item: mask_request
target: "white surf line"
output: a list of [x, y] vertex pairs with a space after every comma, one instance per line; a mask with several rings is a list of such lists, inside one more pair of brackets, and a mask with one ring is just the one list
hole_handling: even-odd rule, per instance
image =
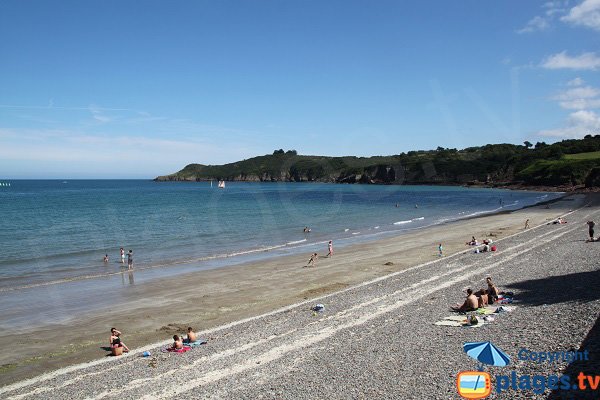
[[[199, 336], [206, 336], [214, 332], [231, 328], [235, 326], [280, 313], [282, 313], [300, 306], [323, 300], [337, 294], [349, 291], [369, 285], [400, 275], [457, 257], [472, 251], [470, 248], [465, 250], [424, 263], [385, 275], [338, 291], [333, 293], [327, 294], [283, 307], [257, 316], [249, 317], [203, 331], [198, 333]], [[11, 384], [0, 388], [0, 395], [4, 393], [40, 383], [44, 381], [53, 379], [65, 374], [111, 362], [117, 362], [112, 358], [104, 358], [85, 363], [77, 364], [61, 368], [57, 370], [45, 373], [39, 376]], [[132, 357], [147, 351], [170, 344], [171, 339], [146, 345], [136, 350], [119, 357]], [[500, 239], [493, 241], [497, 243], [549, 224], [545, 222], [526, 230], [520, 231]], [[570, 215], [586, 207], [591, 203], [586, 204], [565, 214], [560, 216], [563, 217]]]
[[[124, 388], [105, 391], [95, 397], [98, 399], [109, 396], [115, 392], [122, 393], [147, 384], [148, 382], [161, 379], [174, 374], [178, 374], [185, 370], [195, 368], [197, 365], [234, 355], [240, 352], [249, 350], [257, 346], [295, 333], [298, 329], [293, 330], [280, 334], [271, 336], [233, 349], [228, 349], [222, 352], [202, 357], [190, 364], [178, 367], [156, 376], [149, 378], [138, 379], [132, 381]], [[339, 320], [347, 314], [357, 310], [363, 310], [372, 305], [424, 285], [447, 276], [452, 275], [475, 266], [481, 264], [481, 260], [464, 265], [459, 269], [453, 268], [440, 275], [436, 275], [389, 294], [371, 299], [343, 310], [336, 314], [319, 320], [320, 321]], [[39, 395], [45, 392], [52, 391], [66, 387], [76, 383], [81, 380], [106, 372], [106, 369], [100, 371], [95, 370], [86, 374], [81, 374], [68, 380], [62, 381], [60, 385], [48, 387], [41, 387], [27, 393], [13, 397], [18, 399], [33, 395]], [[529, 249], [529, 250], [547, 243], [553, 239], [541, 241], [539, 239], [554, 233], [556, 231], [549, 231], [526, 242], [520, 243], [506, 250], [506, 252], [525, 246], [532, 244], [537, 245]], [[123, 364], [116, 364], [112, 369], [123, 366]], [[169, 341], [165, 341], [163, 346], [172, 343]], [[573, 230], [573, 229], [563, 233], [565, 234]], [[496, 262], [502, 262], [501, 259]], [[503, 252], [499, 254], [507, 254]]]
[[[202, 377], [191, 379], [187, 375], [185, 383], [175, 382], [170, 386], [164, 387], [152, 394], [145, 394], [141, 399], [171, 398], [199, 387], [261, 366], [279, 359], [291, 352], [300, 350], [325, 340], [331, 337], [342, 330], [356, 327], [397, 309], [417, 301], [440, 290], [466, 280], [471, 277], [493, 268], [531, 251], [540, 246], [535, 246], [515, 253], [486, 267], [482, 267], [437, 285], [428, 290], [421, 291], [418, 295], [405, 300], [400, 299], [395, 303], [378, 308], [376, 311], [372, 311], [341, 325], [327, 327], [318, 332], [310, 332], [294, 341], [271, 349], [257, 357], [250, 358], [233, 366], [205, 373]], [[556, 234], [543, 244], [551, 242], [576, 229], [576, 228]]]
[[[400, 300], [395, 298], [405, 293], [414, 291], [422, 286], [426, 286], [432, 282], [445, 278], [449, 275], [454, 275], [474, 267], [480, 264], [476, 262], [461, 267], [461, 268], [449, 270], [443, 274], [430, 277], [412, 284], [394, 292], [393, 293], [371, 299], [344, 310], [334, 315], [320, 319], [319, 322], [328, 322], [336, 326], [340, 326], [356, 320], [363, 314], [365, 310], [372, 310], [374, 305], [379, 309], [384, 309], [390, 305], [384, 303], [392, 301], [392, 305]], [[142, 386], [147, 386], [153, 382], [158, 382], [172, 375], [184, 375], [187, 377], [192, 376], [184, 371], [194, 369], [199, 365], [205, 365], [212, 358], [216, 359], [217, 357], [208, 356], [194, 361], [193, 363], [177, 367], [160, 375], [132, 381], [126, 387], [106, 391], [94, 397], [94, 399], [101, 399], [110, 395], [119, 396], [126, 392], [136, 389]], [[538, 237], [526, 242], [517, 245], [511, 248], [527, 246], [531, 244], [537, 244], [536, 246], [530, 247], [517, 254], [512, 254], [500, 260], [485, 268], [486, 270], [502, 263], [509, 261], [518, 256], [524, 253], [546, 244], [568, 233], [572, 232], [575, 228], [562, 232], [544, 241], [540, 241]], [[262, 344], [270, 341], [273, 339], [283, 339], [284, 337], [296, 332], [301, 333], [308, 325], [285, 333], [280, 335], [274, 335], [266, 340], [262, 340]], [[239, 351], [231, 352], [228, 354], [218, 358], [223, 358]], [[203, 374], [210, 376], [213, 371], [207, 371]], [[481, 267], [475, 273], [481, 273]], [[308, 334], [313, 335], [313, 331]], [[432, 285], [435, 287], [440, 285]], [[375, 303], [383, 303], [378, 305]]]

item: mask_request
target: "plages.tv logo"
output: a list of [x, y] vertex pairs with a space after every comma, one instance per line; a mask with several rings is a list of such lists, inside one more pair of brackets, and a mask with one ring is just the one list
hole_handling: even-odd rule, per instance
[[480, 363], [478, 371], [463, 371], [458, 374], [456, 382], [458, 394], [462, 397], [468, 399], [481, 399], [489, 396], [492, 390], [491, 377], [489, 373], [483, 371], [483, 364], [501, 367], [508, 365], [510, 362], [510, 357], [497, 347], [489, 342], [470, 342], [463, 345], [464, 351], [471, 357], [475, 359]]

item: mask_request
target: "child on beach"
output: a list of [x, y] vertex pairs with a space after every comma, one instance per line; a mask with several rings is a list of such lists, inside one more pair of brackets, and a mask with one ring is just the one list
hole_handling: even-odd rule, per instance
[[131, 249], [130, 249], [127, 255], [128, 257], [128, 268], [131, 269], [133, 268], [133, 253]]
[[524, 230], [525, 228], [525, 230], [529, 228], [530, 227], [529, 222], [531, 220], [527, 219], [525, 222]]
[[326, 257], [330, 257], [333, 256], [333, 247], [331, 239], [328, 244], [328, 253]]
[[307, 265], [309, 267], [313, 266], [312, 267], [316, 266], [316, 262], [318, 258], [318, 254], [317, 253], [313, 253], [310, 258]]
[[441, 243], [440, 243], [438, 247], [439, 255], [439, 257], [442, 257], [443, 255], [443, 247]]
[[174, 335], [173, 338], [174, 342], [172, 346], [173, 349], [182, 349], [183, 347], [183, 343], [181, 339], [178, 335]]

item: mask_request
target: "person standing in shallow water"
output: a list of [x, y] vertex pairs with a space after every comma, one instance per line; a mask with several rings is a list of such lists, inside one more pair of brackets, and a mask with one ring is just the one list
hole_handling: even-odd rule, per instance
[[121, 247], [120, 250], [120, 254], [121, 264], [124, 264], [125, 260], [125, 252], [123, 247]]
[[131, 249], [130, 249], [127, 255], [128, 257], [128, 268], [131, 269], [133, 268], [133, 253]]

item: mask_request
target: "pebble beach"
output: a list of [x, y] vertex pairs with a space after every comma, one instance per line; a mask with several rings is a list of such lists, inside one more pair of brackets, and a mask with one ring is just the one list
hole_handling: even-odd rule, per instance
[[[495, 375], [548, 375], [576, 374], [583, 370], [600, 376], [600, 349], [598, 343], [600, 327], [600, 277], [597, 243], [586, 243], [586, 221], [600, 217], [597, 197], [591, 196], [560, 200], [547, 210], [542, 206], [509, 214], [517, 221], [524, 221], [523, 215], [534, 215], [530, 229], [515, 228], [496, 240], [499, 252], [475, 254], [463, 244], [445, 245], [445, 257], [436, 257], [433, 245], [427, 257], [409, 265], [402, 265], [403, 255], [386, 253], [381, 242], [368, 263], [357, 257], [345, 260], [347, 269], [388, 261], [397, 267], [395, 271], [355, 277], [363, 282], [345, 281], [329, 290], [314, 291], [292, 304], [255, 314], [246, 310], [246, 316], [198, 332], [208, 343], [183, 354], [164, 353], [160, 350], [172, 343], [166, 340], [134, 347], [129, 354], [119, 357], [98, 357], [92, 361], [68, 366], [0, 387], [0, 397], [17, 399], [126, 398], [313, 399], [334, 398], [457, 399], [456, 378], [458, 372], [477, 369], [478, 363], [462, 352], [464, 342], [491, 341], [511, 357], [511, 363], [504, 368], [486, 367], [492, 376], [492, 392], [489, 398], [522, 399], [563, 398], [598, 399], [598, 391], [518, 390], [510, 388], [498, 393]], [[451, 314], [449, 306], [463, 301], [465, 288], [484, 288], [486, 276], [491, 276], [501, 290], [514, 292], [515, 303], [512, 310], [477, 328], [436, 326], [435, 322]], [[568, 365], [564, 361], [539, 363], [518, 358], [521, 348], [539, 352], [589, 350], [590, 361]], [[472, 230], [464, 227], [500, 216], [491, 216], [449, 225], [457, 236], [470, 239]], [[315, 275], [327, 282], [332, 280], [318, 270], [328, 264], [323, 261], [313, 269], [295, 267], [305, 275]], [[565, 216], [568, 224], [556, 225], [547, 223], [558, 214]], [[310, 309], [317, 303], [324, 304], [324, 311], [316, 313]]]

